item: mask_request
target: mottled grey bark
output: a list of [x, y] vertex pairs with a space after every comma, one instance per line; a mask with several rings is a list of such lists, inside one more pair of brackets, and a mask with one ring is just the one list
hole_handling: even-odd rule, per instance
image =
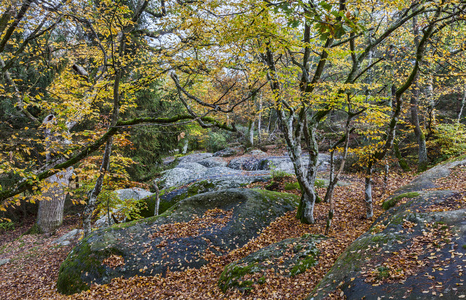
[[[418, 171], [424, 171], [427, 169], [428, 161], [427, 153], [426, 142], [425, 136], [420, 126], [419, 115], [419, 98], [420, 94], [419, 79], [419, 74], [417, 74], [413, 81], [413, 89], [410, 103], [411, 105], [411, 120], [413, 127], [414, 133], [416, 137], [418, 145]], [[413, 22], [414, 42], [417, 49], [419, 46], [419, 28], [417, 22], [417, 17], [413, 17]]]
[[370, 220], [373, 216], [373, 209], [372, 188], [373, 183], [372, 179], [372, 176], [373, 168], [371, 163], [370, 162], [366, 170], [365, 185], [365, 193], [366, 213], [366, 218]]
[[154, 180], [154, 185], [156, 197], [156, 201], [154, 209], [154, 216], [158, 216], [159, 214], [160, 198], [160, 194], [157, 182], [158, 181]]
[[[37, 224], [40, 230], [44, 233], [51, 233], [63, 223], [64, 205], [66, 198], [66, 194], [65, 190], [69, 185], [73, 172], [73, 168], [69, 167], [64, 171], [59, 172], [50, 177], [45, 180], [47, 184], [47, 190], [42, 194], [42, 198], [39, 203], [39, 207], [37, 219]], [[48, 165], [51, 161], [53, 149], [51, 148], [52, 142], [57, 142], [59, 138], [52, 129], [56, 118], [52, 115], [48, 115], [44, 120], [43, 124], [45, 128], [44, 132], [46, 149], [46, 161]]]
[[457, 118], [457, 123], [460, 123], [464, 109], [464, 108], [466, 104], [466, 85], [464, 85], [463, 97], [462, 98], [461, 105]]
[[101, 166], [100, 169], [100, 174], [93, 188], [89, 193], [88, 198], [89, 196], [88, 202], [84, 210], [83, 217], [83, 222], [84, 236], [90, 235], [92, 228], [92, 219], [93, 215], [97, 202], [97, 198], [101, 191], [102, 190], [103, 182], [105, 175], [108, 171], [110, 162], [110, 158], [112, 150], [113, 138], [110, 138], [106, 144]]

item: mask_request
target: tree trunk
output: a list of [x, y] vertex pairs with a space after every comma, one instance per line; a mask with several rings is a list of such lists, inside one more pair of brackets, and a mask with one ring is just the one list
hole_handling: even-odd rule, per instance
[[461, 105], [458, 115], [457, 119], [457, 123], [460, 123], [462, 116], [464, 108], [466, 104], [466, 84], [464, 87], [463, 97], [462, 98]]
[[366, 212], [366, 218], [370, 220], [373, 216], [373, 210], [372, 189], [372, 172], [373, 170], [372, 163], [369, 163], [369, 164], [366, 171], [365, 186], [365, 192]]
[[414, 127], [414, 133], [416, 137], [418, 145], [418, 171], [422, 172], [427, 169], [428, 161], [426, 144], [426, 140], [419, 123], [418, 104], [419, 90], [418, 85], [416, 80], [415, 87], [415, 91], [413, 91], [413, 95], [411, 98], [411, 121]]
[[248, 134], [248, 143], [251, 148], [254, 144], [254, 128], [255, 122], [253, 121], [249, 121]]
[[37, 224], [42, 233], [51, 233], [63, 223], [64, 205], [66, 198], [65, 188], [69, 185], [70, 180], [73, 173], [73, 168], [69, 167], [66, 171], [60, 172], [48, 178], [46, 181], [50, 186], [47, 191], [43, 195], [44, 199], [39, 202], [39, 207], [37, 220]]
[[83, 217], [83, 222], [84, 236], [90, 235], [92, 228], [91, 224], [93, 215], [96, 205], [98, 196], [102, 190], [103, 182], [105, 175], [108, 171], [110, 162], [110, 158], [112, 150], [113, 138], [111, 138], [107, 141], [106, 145], [100, 170], [100, 174], [93, 189], [89, 192], [89, 199], [87, 204], [84, 210]]
[[428, 85], [427, 86], [427, 90], [428, 110], [428, 115], [427, 128], [428, 136], [432, 136], [433, 134], [433, 127], [436, 121], [435, 120], [435, 104], [434, 91], [433, 80], [433, 76], [430, 76]]
[[[69, 185], [74, 168], [70, 167], [65, 171], [60, 172], [46, 179], [47, 185], [47, 191], [43, 193], [44, 199], [39, 202], [39, 207], [37, 220], [37, 224], [40, 230], [44, 233], [51, 233], [62, 224], [64, 211], [64, 205], [66, 198], [65, 188]], [[52, 141], [56, 139], [55, 134], [52, 130], [53, 124], [55, 123], [55, 119], [54, 115], [48, 115], [43, 122], [45, 128], [44, 132], [46, 149], [46, 163], [49, 164], [52, 158]]]
[[257, 127], [258, 133], [258, 143], [260, 146], [262, 142], [261, 135], [261, 131], [262, 123], [261, 125], [262, 109], [262, 99], [260, 96], [259, 101], [259, 106], [258, 123]]
[[186, 154], [188, 150], [189, 142], [188, 137], [186, 136], [183, 141], [182, 154]]
[[159, 193], [160, 195], [159, 189], [157, 183], [158, 182], [154, 180], [154, 185], [156, 196], [156, 201], [154, 209], [154, 216], [158, 216], [159, 214], [160, 198]]
[[[418, 106], [420, 92], [419, 83], [419, 75], [415, 76], [413, 84], [414, 85], [411, 100], [411, 121], [414, 127], [414, 133], [416, 137], [418, 144], [418, 171], [422, 172], [426, 170], [428, 162], [425, 136], [420, 126], [419, 117], [419, 104]], [[417, 17], [413, 17], [413, 30], [415, 37], [414, 41], [417, 48], [419, 46], [419, 29], [417, 25]]]

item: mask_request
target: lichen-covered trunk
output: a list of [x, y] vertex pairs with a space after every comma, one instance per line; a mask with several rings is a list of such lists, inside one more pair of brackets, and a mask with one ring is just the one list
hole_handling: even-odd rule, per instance
[[154, 179], [154, 185], [156, 197], [156, 201], [154, 209], [154, 216], [158, 216], [159, 214], [160, 198], [160, 194], [156, 179], [155, 181]]
[[[424, 171], [427, 169], [428, 161], [427, 154], [426, 141], [425, 136], [420, 126], [419, 115], [419, 98], [420, 94], [419, 79], [418, 73], [414, 78], [413, 83], [413, 91], [411, 99], [411, 121], [414, 128], [414, 133], [416, 137], [418, 145], [418, 171]], [[416, 47], [419, 47], [419, 27], [417, 23], [417, 17], [413, 17], [413, 32], [415, 36], [414, 40]]]
[[[294, 163], [296, 169], [301, 165], [301, 170], [295, 170], [297, 178], [302, 190], [303, 195], [298, 208], [297, 217], [302, 223], [312, 224], [315, 223], [314, 212], [314, 208], [317, 197], [315, 189], [315, 182], [317, 173], [318, 157], [318, 145], [315, 136], [315, 128], [313, 125], [310, 129], [306, 128], [308, 124], [303, 124], [303, 127], [306, 132], [306, 138], [309, 151], [309, 163], [307, 167], [307, 173], [302, 164], [301, 153], [301, 147], [294, 147], [299, 149], [299, 160], [300, 164]], [[291, 157], [297, 158], [298, 153], [296, 153]]]
[[369, 164], [366, 171], [365, 186], [365, 193], [366, 213], [366, 218], [370, 220], [373, 216], [373, 209], [372, 188], [372, 173], [373, 169], [371, 163], [369, 163]]
[[411, 98], [411, 120], [414, 127], [414, 133], [416, 137], [418, 145], [418, 171], [424, 171], [427, 169], [428, 159], [427, 154], [426, 141], [425, 136], [420, 126], [418, 110], [418, 100], [419, 92], [416, 83], [416, 90]]
[[188, 137], [185, 137], [183, 141], [182, 154], [186, 154], [188, 150], [189, 142], [189, 141]]
[[65, 188], [68, 186], [74, 169], [71, 167], [64, 171], [60, 172], [48, 178], [46, 181], [49, 186], [48, 190], [42, 194], [43, 198], [39, 203], [39, 207], [37, 219], [37, 225], [42, 233], [51, 233], [63, 223], [64, 205], [66, 198]]
[[466, 105], [466, 85], [464, 85], [463, 97], [462, 97], [460, 109], [458, 113], [457, 119], [457, 123], [460, 123], [464, 109], [464, 108]]

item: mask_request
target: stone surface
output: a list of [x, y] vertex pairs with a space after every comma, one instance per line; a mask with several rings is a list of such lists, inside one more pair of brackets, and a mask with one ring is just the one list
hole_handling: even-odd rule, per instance
[[228, 148], [221, 150], [214, 153], [213, 156], [216, 157], [227, 157], [236, 155], [238, 153], [238, 149], [232, 148]]
[[[88, 289], [91, 283], [104, 284], [116, 277], [148, 276], [158, 274], [164, 276], [168, 268], [172, 271], [188, 268], [198, 268], [208, 262], [203, 257], [207, 250], [219, 256], [244, 245], [253, 238], [257, 237], [260, 231], [278, 217], [296, 208], [298, 196], [260, 190], [230, 189], [224, 191], [206, 193], [183, 200], [159, 216], [117, 225], [95, 231], [76, 246], [61, 265], [57, 285], [59, 292], [69, 294]], [[109, 261], [118, 256], [125, 262], [112, 267]]]
[[[379, 217], [369, 230], [348, 247], [308, 299], [323, 299], [338, 287], [342, 290], [346, 299], [381, 299], [389, 294], [392, 299], [460, 299], [459, 295], [466, 295], [464, 260], [466, 256], [466, 209], [457, 209], [465, 195], [456, 191], [444, 190], [426, 190], [426, 188], [435, 188], [435, 180], [450, 175], [450, 169], [458, 165], [466, 165], [466, 160], [439, 165], [421, 174], [408, 185], [399, 189], [386, 203], [396, 199], [393, 207]], [[414, 271], [405, 270], [405, 264], [398, 261], [398, 253], [412, 253], [413, 257]], [[404, 280], [388, 280], [392, 274], [398, 274], [402, 272], [411, 272]], [[415, 240], [421, 241], [432, 236], [436, 238], [432, 241], [420, 242], [420, 246], [412, 247]], [[368, 274], [373, 274], [378, 281], [374, 282], [368, 279]], [[449, 208], [449, 211], [438, 211], [438, 208]]]
[[253, 253], [240, 260], [227, 265], [220, 277], [219, 282], [219, 286], [224, 292], [231, 288], [238, 289], [242, 291], [246, 291], [252, 288], [254, 284], [259, 284], [264, 283], [267, 279], [267, 275], [266, 271], [273, 269], [275, 273], [280, 272], [281, 275], [290, 276], [295, 276], [314, 266], [318, 263], [318, 257], [320, 252], [315, 245], [326, 238], [322, 236], [306, 235], [300, 238], [290, 238], [268, 246]]
[[241, 156], [243, 157], [238, 157], [234, 158], [228, 163], [227, 167], [237, 170], [245, 170], [249, 171], [258, 170], [260, 169], [259, 166], [260, 159], [252, 156]]
[[0, 259], [0, 266], [7, 264], [10, 262], [10, 259]]
[[207, 167], [200, 164], [196, 162], [183, 162], [178, 165], [177, 168], [182, 168], [187, 169], [191, 171], [196, 174], [201, 174], [207, 171]]
[[70, 244], [70, 241], [77, 239], [80, 237], [83, 231], [84, 230], [74, 229], [67, 233], [66, 233], [53, 242], [53, 244], [57, 244], [60, 245], [65, 246]]
[[198, 161], [198, 163], [208, 168], [217, 167], [226, 167], [227, 165], [227, 161], [226, 161], [220, 157], [211, 157]]
[[196, 173], [188, 169], [180, 168], [173, 168], [175, 169], [168, 170], [164, 172], [162, 177], [160, 178], [159, 183], [160, 188], [169, 188], [187, 183], [199, 177], [200, 174], [196, 174]]
[[214, 154], [210, 153], [194, 153], [185, 156], [179, 157], [178, 160], [180, 164], [183, 163], [197, 162], [206, 158], [210, 157]]
[[154, 194], [149, 191], [140, 188], [135, 187], [131, 188], [118, 190], [115, 191], [119, 199], [124, 200], [130, 199], [139, 200], [152, 195], [152, 194]]

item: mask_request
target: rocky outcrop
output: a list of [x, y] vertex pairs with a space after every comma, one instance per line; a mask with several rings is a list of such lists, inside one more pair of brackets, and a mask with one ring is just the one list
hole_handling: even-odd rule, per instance
[[245, 291], [251, 289], [254, 284], [263, 284], [266, 280], [267, 272], [271, 270], [275, 273], [279, 273], [286, 276], [295, 276], [318, 264], [318, 259], [320, 252], [316, 245], [325, 238], [324, 236], [310, 235], [304, 235], [303, 237], [286, 239], [277, 243], [270, 245], [255, 252], [238, 261], [232, 263], [226, 266], [219, 280], [219, 286], [224, 292], [229, 289], [233, 288]]
[[453, 167], [466, 164], [466, 159], [437, 166], [420, 175], [408, 185], [400, 189], [383, 204], [388, 211], [375, 221], [370, 230], [357, 239], [339, 258], [335, 264], [308, 299], [322, 299], [337, 289], [348, 299], [378, 299], [388, 295], [393, 299], [459, 299], [466, 295], [465, 276], [466, 240], [466, 222], [465, 193], [449, 190], [436, 190], [435, 180], [448, 176]]
[[228, 157], [236, 155], [239, 151], [239, 149], [235, 148], [228, 148], [221, 150], [214, 153], [213, 156], [216, 157]]
[[225, 167], [227, 166], [227, 162], [223, 159], [219, 157], [211, 157], [198, 161], [198, 163], [208, 168], [217, 167]]
[[186, 268], [198, 268], [207, 263], [204, 256], [207, 252], [220, 255], [244, 245], [259, 234], [260, 230], [267, 226], [276, 218], [296, 208], [298, 198], [293, 195], [259, 190], [237, 189], [229, 189], [221, 191], [201, 194], [181, 201], [159, 216], [117, 225], [96, 231], [82, 241], [71, 252], [61, 266], [57, 286], [61, 293], [69, 294], [88, 289], [91, 283], [104, 284], [116, 277], [148, 276], [158, 274], [164, 275], [168, 269], [174, 271]]
[[77, 240], [82, 235], [83, 231], [84, 230], [75, 229], [68, 232], [61, 236], [52, 243], [55, 244], [62, 246], [66, 246], [69, 245], [72, 241]]
[[[231, 178], [234, 176], [240, 177], [245, 176], [262, 176], [269, 175], [274, 171], [280, 171], [294, 175], [294, 169], [293, 164], [288, 156], [277, 156], [269, 157], [266, 153], [259, 150], [254, 150], [243, 156], [235, 157], [228, 162], [222, 157], [214, 157], [209, 153], [201, 153], [193, 154], [179, 158], [180, 162], [175, 168], [165, 171], [159, 182], [159, 186], [164, 189], [169, 189], [192, 183], [196, 181], [215, 179], [219, 177], [227, 177]], [[329, 156], [325, 154], [319, 154], [319, 162], [318, 171], [326, 171], [328, 167]], [[303, 156], [303, 162], [306, 166], [309, 162], [308, 156]]]

